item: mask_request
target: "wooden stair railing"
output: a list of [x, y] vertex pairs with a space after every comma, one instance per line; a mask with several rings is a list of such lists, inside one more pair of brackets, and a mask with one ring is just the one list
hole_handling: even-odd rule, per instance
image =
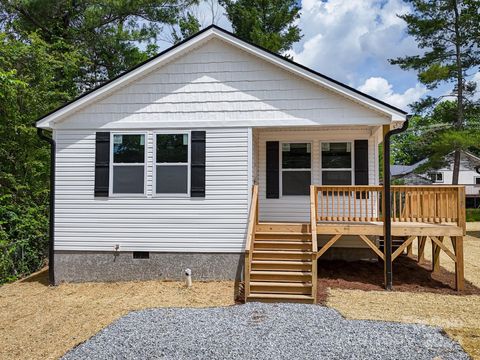
[[255, 233], [258, 222], [258, 185], [253, 185], [252, 190], [252, 194], [249, 212], [248, 228], [246, 241], [245, 250], [244, 285], [244, 291], [245, 301], [250, 295], [250, 277], [252, 261], [252, 257]]
[[318, 250], [317, 241], [317, 223], [318, 201], [318, 194], [315, 185], [310, 185], [310, 219], [312, 250], [312, 254], [311, 258], [312, 266], [311, 273], [312, 271], [312, 295], [316, 303], [317, 297], [317, 287], [318, 283], [317, 274], [317, 254]]

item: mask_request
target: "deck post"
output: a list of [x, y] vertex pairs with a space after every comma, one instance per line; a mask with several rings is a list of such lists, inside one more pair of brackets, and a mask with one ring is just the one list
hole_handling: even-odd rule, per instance
[[418, 237], [418, 252], [417, 261], [418, 263], [422, 263], [424, 260], [424, 252], [426, 241], [426, 236], [422, 236]]
[[455, 279], [456, 291], [460, 291], [464, 290], [464, 263], [463, 240], [463, 236], [454, 237], [456, 261], [455, 264]]
[[411, 244], [407, 246], [407, 256], [412, 257], [413, 255], [413, 248], [412, 244]]
[[[432, 271], [435, 272], [439, 271], [440, 269], [440, 252], [441, 248], [432, 240]], [[440, 241], [443, 241], [443, 237], [440, 237]]]

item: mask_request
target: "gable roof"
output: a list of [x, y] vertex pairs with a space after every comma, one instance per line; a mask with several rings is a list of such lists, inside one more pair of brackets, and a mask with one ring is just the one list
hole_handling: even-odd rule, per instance
[[[428, 158], [424, 158], [426, 159], [421, 160], [414, 164], [410, 165], [391, 165], [391, 176], [404, 176], [413, 173], [415, 170], [428, 161]], [[470, 159], [475, 164], [480, 164], [480, 158], [471, 153], [467, 151], [461, 151], [462, 155], [463, 155]], [[452, 164], [453, 160], [452, 156], [453, 152], [447, 155], [450, 161], [450, 164]], [[480, 166], [475, 167], [479, 168]]]
[[409, 174], [416, 170], [418, 167], [426, 163], [429, 160], [426, 158], [422, 160], [421, 160], [414, 164], [410, 165], [391, 165], [391, 176], [401, 176]]
[[139, 78], [151, 70], [188, 51], [193, 47], [197, 46], [213, 38], [218, 38], [243, 50], [259, 57], [277, 66], [309, 80], [364, 106], [389, 116], [392, 121], [404, 121], [408, 113], [338, 81], [252, 43], [243, 40], [232, 33], [215, 25], [211, 25], [196, 34], [165, 50], [153, 57], [122, 73], [110, 80], [86, 92], [56, 109], [37, 119], [36, 126], [40, 128], [49, 128], [51, 123], [65, 118], [80, 109], [95, 101], [101, 96], [105, 96], [122, 86]]

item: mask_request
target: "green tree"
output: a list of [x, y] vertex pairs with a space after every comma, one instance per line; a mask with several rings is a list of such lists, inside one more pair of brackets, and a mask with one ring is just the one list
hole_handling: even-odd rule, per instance
[[59, 105], [72, 97], [77, 91], [73, 77], [84, 58], [74, 48], [64, 51], [68, 46], [62, 43], [50, 45], [34, 34], [21, 41], [14, 36], [0, 33], [0, 109], [0, 137], [2, 141], [0, 149], [0, 283], [11, 280], [36, 270], [44, 264], [48, 241], [47, 230], [49, 153], [48, 148], [36, 135], [36, 131], [32, 124], [34, 120], [52, 108]]
[[[415, 38], [419, 47], [424, 50], [422, 54], [402, 57], [391, 60], [391, 64], [398, 64], [403, 69], [417, 71], [419, 80], [431, 90], [443, 83], [453, 83], [453, 94], [456, 98], [456, 104], [455, 114], [452, 119], [448, 113], [439, 123], [450, 125], [449, 129], [441, 131], [434, 147], [435, 153], [434, 157], [439, 158], [450, 152], [454, 151], [453, 184], [458, 184], [458, 180], [460, 164], [460, 151], [469, 147], [474, 135], [473, 130], [466, 121], [465, 115], [467, 107], [476, 106], [471, 99], [476, 87], [474, 82], [468, 81], [469, 76], [480, 64], [480, 21], [480, 0], [406, 0], [414, 8], [412, 13], [405, 14], [400, 16], [407, 24], [407, 32]], [[439, 99], [428, 97], [415, 104], [414, 108], [418, 113], [427, 114], [427, 120]]]
[[296, 0], [220, 0], [220, 4], [225, 7], [227, 16], [232, 24], [234, 33], [244, 40], [254, 43], [276, 53], [284, 54], [291, 49], [293, 44], [301, 39], [301, 29], [294, 23], [299, 17], [300, 6]]
[[198, 30], [198, 21], [188, 13], [189, 4], [195, 4], [198, 0], [87, 0], [83, 1], [51, 0], [0, 0], [0, 140], [0, 279], [0, 283], [12, 280], [36, 270], [44, 264], [48, 241], [48, 208], [49, 156], [48, 145], [39, 139], [33, 124], [36, 119], [81, 93], [117, 75], [144, 60], [157, 50], [158, 36], [169, 36], [170, 41], [178, 41]]
[[454, 149], [462, 151], [469, 151], [478, 155], [480, 152], [479, 143], [480, 145], [480, 113], [477, 106], [466, 106], [464, 114], [465, 126], [459, 130], [451, 127], [456, 120], [457, 112], [457, 105], [456, 101], [443, 101], [436, 105], [431, 111], [424, 115], [416, 115], [411, 118], [409, 129], [405, 132], [396, 136], [393, 140], [392, 153], [395, 163], [402, 164], [412, 164], [428, 157], [428, 160], [418, 171], [422, 172], [430, 168], [439, 168], [446, 165], [446, 155], [450, 154]]
[[[0, 15], [6, 29], [20, 37], [25, 37], [34, 32], [48, 44], [54, 44], [60, 41], [79, 50], [85, 58], [84, 62], [78, 70], [77, 83], [80, 91], [91, 88], [136, 65], [158, 51], [157, 43], [161, 36], [166, 36], [166, 29], [173, 29], [172, 34], [168, 41], [177, 41], [184, 35], [190, 35], [198, 30], [198, 21], [188, 13], [189, 6], [196, 4], [199, 0], [84, 0], [80, 1], [60, 0], [0, 0]], [[139, 46], [140, 42], [146, 44], [143, 48]]]

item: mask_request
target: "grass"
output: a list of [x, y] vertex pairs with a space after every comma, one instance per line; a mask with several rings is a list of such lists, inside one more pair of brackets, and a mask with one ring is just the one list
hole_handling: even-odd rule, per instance
[[[474, 295], [462, 296], [431, 293], [392, 292], [330, 289], [327, 305], [338, 310], [346, 317], [352, 319], [363, 319], [419, 323], [442, 327], [450, 337], [458, 341], [473, 359], [480, 359], [480, 295]], [[465, 278], [480, 288], [480, 239], [470, 236], [466, 236], [464, 245], [465, 249]], [[442, 251], [441, 258], [441, 265], [450, 271], [454, 271], [454, 264]], [[426, 260], [430, 259], [430, 252], [426, 251]]]
[[469, 222], [476, 222], [480, 221], [480, 208], [469, 208], [471, 209], [466, 209], [466, 221]]
[[[183, 283], [158, 281], [103, 283], [65, 284], [55, 287], [47, 287], [47, 273], [43, 271], [23, 280], [0, 287], [0, 359], [56, 359], [73, 347], [89, 338], [116, 319], [133, 310], [157, 307], [197, 307], [233, 305], [234, 282], [195, 282], [191, 289], [184, 288]], [[480, 295], [463, 296], [420, 293], [330, 289], [327, 305], [338, 310], [345, 316], [352, 319], [366, 319], [428, 324], [444, 328], [448, 335], [459, 342], [473, 358], [480, 359]], [[465, 239], [465, 271], [467, 280], [480, 287], [480, 239], [468, 235]], [[453, 262], [442, 253], [440, 265], [453, 272]]]

